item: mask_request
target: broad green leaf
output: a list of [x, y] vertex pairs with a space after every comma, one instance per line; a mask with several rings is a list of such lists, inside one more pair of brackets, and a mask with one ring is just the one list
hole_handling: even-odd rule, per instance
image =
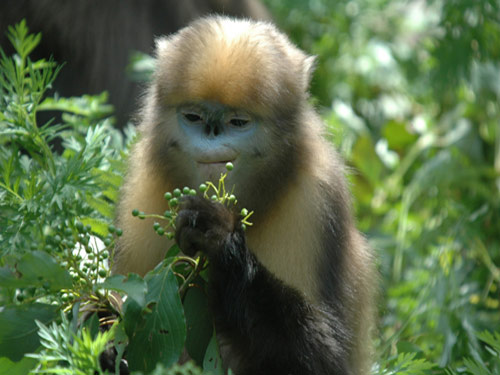
[[[213, 326], [212, 315], [209, 309], [207, 297], [205, 292], [201, 288], [193, 287], [188, 290], [184, 298], [184, 311], [186, 319], [187, 335], [186, 344], [186, 348], [190, 356], [197, 364], [202, 366], [207, 347], [213, 334]], [[199, 278], [193, 282], [196, 284], [204, 283], [203, 279]]]
[[68, 271], [61, 266], [55, 259], [45, 252], [37, 251], [34, 251], [24, 254], [17, 264], [16, 268], [19, 275], [13, 273], [5, 268], [0, 270], [0, 285], [14, 287], [23, 287], [48, 285], [50, 291], [58, 291], [64, 288], [70, 288], [72, 285], [72, 279]]
[[224, 370], [222, 366], [222, 362], [218, 345], [216, 337], [215, 330], [210, 341], [204, 358], [203, 365], [204, 372], [206, 372], [212, 375], [224, 375]]
[[0, 355], [5, 356], [14, 361], [18, 361], [22, 359], [24, 354], [33, 352], [38, 348], [39, 344], [38, 330], [34, 320], [37, 320], [45, 324], [52, 321], [56, 316], [56, 306], [44, 304], [37, 303], [24, 305], [4, 307], [0, 312]]
[[114, 275], [109, 277], [102, 283], [97, 285], [97, 287], [102, 288], [108, 289], [127, 294], [128, 297], [134, 299], [141, 308], [145, 308], [145, 301], [146, 295], [148, 288], [146, 283], [141, 277], [136, 274], [131, 273], [126, 277], [122, 275]]
[[0, 357], [0, 375], [25, 375], [36, 366], [37, 360], [30, 358], [24, 357], [19, 361], [15, 362], [6, 357]]
[[[129, 339], [128, 353], [127, 357], [131, 371], [152, 371], [158, 361], [168, 367], [177, 361], [182, 353], [186, 336], [186, 325], [176, 279], [172, 271], [168, 266], [148, 274], [146, 278], [148, 289], [146, 297], [146, 303], [150, 310], [144, 310], [138, 315], [137, 303], [130, 302], [123, 320], [128, 320], [125, 325]], [[135, 304], [135, 308], [129, 308]]]

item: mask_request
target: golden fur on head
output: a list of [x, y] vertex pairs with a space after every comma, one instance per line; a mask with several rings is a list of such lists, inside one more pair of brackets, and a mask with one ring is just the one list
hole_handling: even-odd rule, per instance
[[[157, 72], [154, 81], [158, 83], [156, 90], [163, 105], [176, 105], [184, 102], [202, 100], [217, 102], [235, 108], [243, 108], [256, 114], [265, 116], [288, 109], [283, 107], [283, 103], [288, 103], [291, 108], [307, 98], [307, 90], [314, 61], [313, 57], [308, 56], [291, 44], [287, 38], [268, 23], [237, 20], [221, 17], [202, 18], [171, 37], [159, 39], [157, 43], [157, 56], [162, 65], [157, 67]], [[284, 70], [283, 65], [291, 69]]]

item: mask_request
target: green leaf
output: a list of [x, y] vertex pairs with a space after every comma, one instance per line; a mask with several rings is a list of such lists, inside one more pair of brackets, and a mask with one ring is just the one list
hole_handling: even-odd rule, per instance
[[112, 219], [114, 216], [114, 207], [104, 199], [97, 198], [91, 195], [92, 194], [87, 194], [86, 198], [87, 202], [89, 205], [91, 207], [95, 210], [100, 213], [105, 217]]
[[473, 360], [466, 358], [465, 360], [464, 358], [464, 363], [469, 372], [474, 375], [492, 375], [492, 373], [486, 368], [477, 362]]
[[409, 132], [405, 123], [392, 120], [386, 123], [382, 131], [384, 138], [388, 141], [388, 145], [390, 149], [397, 150], [403, 150], [408, 147], [416, 141], [418, 137], [417, 134], [413, 134]]
[[186, 325], [176, 279], [172, 271], [168, 266], [149, 273], [146, 277], [148, 292], [146, 296], [146, 303], [150, 310], [144, 310], [139, 314], [138, 304], [133, 301], [129, 302], [124, 318], [126, 331], [129, 338], [128, 357], [129, 366], [132, 371], [152, 371], [159, 362], [168, 367], [177, 361], [182, 353], [186, 336]]
[[11, 306], [3, 308], [0, 312], [0, 353], [13, 361], [20, 361], [26, 353], [34, 352], [39, 346], [38, 328], [35, 323], [35, 319], [46, 324], [55, 319], [57, 306], [36, 303], [27, 305]]
[[210, 341], [204, 358], [203, 365], [203, 369], [210, 374], [215, 375], [224, 375], [224, 370], [222, 366], [222, 362], [218, 345], [216, 338], [215, 330]]
[[0, 375], [26, 375], [36, 366], [37, 362], [35, 359], [24, 357], [19, 362], [14, 362], [9, 359], [3, 356], [0, 360]]
[[141, 277], [136, 274], [131, 273], [126, 277], [122, 275], [114, 275], [107, 278], [104, 282], [97, 285], [97, 287], [102, 288], [108, 289], [127, 294], [128, 297], [133, 299], [141, 308], [145, 308], [146, 302], [147, 284]]
[[492, 333], [487, 331], [483, 331], [483, 332], [477, 334], [477, 337], [482, 341], [489, 345], [494, 350], [499, 354], [500, 354], [500, 332], [494, 332]]
[[39, 287], [48, 284], [50, 291], [58, 291], [61, 289], [72, 287], [72, 279], [68, 271], [61, 266], [55, 259], [48, 254], [40, 251], [32, 251], [23, 255], [16, 266], [18, 273], [17, 275], [8, 269], [4, 268], [0, 269], [0, 286], [9, 287], [18, 287], [16, 288], [35, 286]]
[[378, 156], [375, 151], [373, 143], [369, 136], [364, 135], [357, 140], [353, 150], [353, 162], [357, 169], [361, 171], [368, 180], [372, 186], [376, 186], [379, 182], [381, 173], [383, 169], [383, 166]]
[[98, 219], [89, 217], [82, 217], [80, 221], [85, 225], [90, 225], [91, 227], [92, 232], [96, 233], [96, 234], [104, 237], [105, 236], [109, 233], [108, 229], [109, 223], [103, 220]]
[[[184, 311], [186, 319], [187, 334], [186, 345], [186, 349], [191, 358], [200, 366], [203, 364], [204, 358], [208, 345], [213, 334], [213, 328], [212, 315], [209, 309], [207, 297], [205, 293], [201, 288], [193, 287], [188, 290], [184, 298]], [[193, 283], [198, 284], [205, 282], [200, 277]]]

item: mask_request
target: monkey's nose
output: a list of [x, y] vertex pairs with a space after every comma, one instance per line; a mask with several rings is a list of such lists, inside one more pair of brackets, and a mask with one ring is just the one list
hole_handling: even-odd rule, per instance
[[205, 132], [207, 135], [208, 136], [217, 136], [222, 133], [222, 128], [220, 124], [216, 122], [212, 122], [214, 123], [207, 123], [205, 128]]

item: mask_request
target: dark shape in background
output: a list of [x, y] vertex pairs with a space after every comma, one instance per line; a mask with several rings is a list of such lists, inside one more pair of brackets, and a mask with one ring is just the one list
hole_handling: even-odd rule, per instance
[[261, 19], [270, 19], [264, 6], [257, 0], [143, 0], [139, 1], [129, 0], [2, 0], [0, 4], [0, 45], [8, 54], [12, 53], [12, 48], [6, 36], [7, 27], [25, 18], [31, 33], [42, 32], [42, 42], [32, 55], [32, 59], [53, 57], [57, 63], [66, 63], [54, 85], [55, 91], [61, 96], [80, 96], [84, 94], [98, 94], [104, 91], [109, 91], [109, 101], [115, 107], [116, 127], [123, 127], [137, 107], [137, 99], [141, 92], [140, 84], [126, 77], [126, 68], [134, 51], [151, 53], [154, 45], [154, 38], [158, 36], [173, 33], [193, 19], [209, 13], [221, 13], [234, 16]]

